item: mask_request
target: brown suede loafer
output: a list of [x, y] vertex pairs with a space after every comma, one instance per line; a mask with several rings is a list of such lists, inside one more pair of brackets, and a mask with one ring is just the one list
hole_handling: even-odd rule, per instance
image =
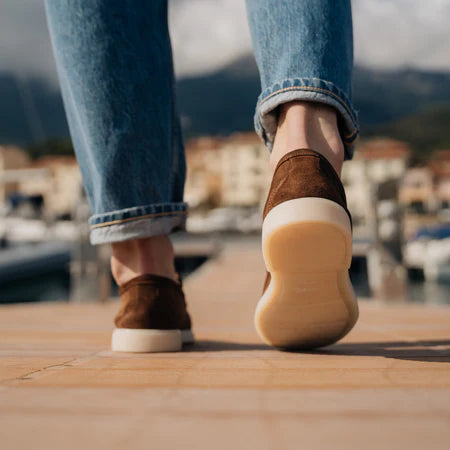
[[112, 338], [112, 350], [127, 352], [156, 352], [179, 351], [184, 343], [192, 343], [194, 339], [191, 329], [191, 322], [187, 309], [181, 282], [177, 282], [169, 278], [151, 274], [144, 274], [130, 280], [119, 288], [121, 307], [115, 318], [115, 328]]
[[312, 349], [336, 342], [351, 330], [358, 318], [358, 308], [348, 271], [352, 257], [352, 235], [351, 216], [347, 209], [344, 189], [337, 173], [325, 157], [311, 149], [299, 149], [290, 152], [280, 159], [275, 170], [263, 214], [262, 244], [267, 273], [262, 296], [258, 303], [255, 314], [255, 326], [262, 339], [267, 343], [276, 347]]

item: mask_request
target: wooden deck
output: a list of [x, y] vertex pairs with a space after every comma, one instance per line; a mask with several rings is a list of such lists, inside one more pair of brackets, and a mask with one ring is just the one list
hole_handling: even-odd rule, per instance
[[280, 352], [261, 344], [253, 328], [253, 312], [265, 275], [258, 244], [242, 242], [228, 245], [219, 256], [202, 267], [184, 283], [199, 343], [182, 353], [146, 355], [114, 354], [109, 349], [112, 318], [117, 308], [115, 300], [105, 304], [46, 304], [2, 306], [0, 312], [0, 449], [109, 449], [256, 449], [260, 450], [305, 449], [448, 449], [450, 439], [450, 307], [403, 304], [384, 304], [361, 299], [361, 317], [354, 331], [340, 343], [318, 352], [304, 353]]

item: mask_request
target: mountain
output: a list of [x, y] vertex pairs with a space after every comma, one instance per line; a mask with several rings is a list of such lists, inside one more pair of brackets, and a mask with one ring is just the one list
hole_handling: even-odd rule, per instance
[[370, 137], [377, 135], [390, 136], [410, 143], [418, 159], [426, 159], [427, 155], [436, 149], [450, 149], [450, 103], [444, 105], [432, 106], [422, 109], [414, 114], [409, 115], [366, 131], [365, 136]]
[[[354, 103], [359, 115], [363, 135], [387, 134], [408, 140], [417, 140], [420, 145], [438, 145], [439, 141], [447, 142], [448, 132], [448, 115], [442, 116], [443, 111], [450, 107], [450, 73], [429, 72], [412, 69], [385, 71], [356, 67], [354, 73]], [[186, 138], [202, 134], [228, 134], [234, 131], [245, 131], [253, 128], [253, 114], [260, 87], [258, 72], [253, 57], [241, 58], [213, 73], [180, 79], [177, 83], [177, 99]], [[0, 112], [0, 143], [15, 143], [27, 145], [34, 141], [52, 137], [68, 137], [68, 130], [64, 115], [62, 103], [58, 90], [45, 82], [35, 78], [19, 79], [8, 73], [0, 73], [0, 97], [2, 101]], [[430, 127], [434, 132], [420, 135], [419, 131]], [[443, 139], [430, 139], [439, 135]], [[416, 131], [410, 132], [411, 126]]]
[[182, 120], [184, 131], [186, 137], [202, 134], [229, 134], [234, 131], [247, 131], [253, 128], [253, 117], [256, 103], [260, 88], [259, 74], [253, 58], [241, 58], [224, 68], [214, 73], [201, 76], [179, 79], [177, 85], [177, 99], [178, 107]]
[[10, 73], [0, 73], [0, 143], [11, 143], [25, 145], [37, 140], [42, 140], [48, 137], [68, 137], [68, 130], [61, 97], [58, 90], [41, 79], [33, 77], [25, 78], [19, 78]]
[[423, 110], [446, 105], [450, 107], [450, 72], [429, 72], [412, 69], [405, 69], [390, 71], [371, 70], [366, 68], [356, 67], [354, 74], [353, 87], [354, 93], [353, 98], [355, 107], [358, 111], [362, 129], [365, 131], [381, 125], [385, 125], [406, 116], [410, 116]]
[[[179, 109], [183, 117], [188, 118], [185, 122], [185, 131], [189, 134], [199, 134], [200, 130], [210, 130], [212, 134], [221, 133], [225, 134], [235, 130], [247, 130], [253, 126], [252, 121], [256, 102], [260, 87], [259, 77], [256, 65], [252, 56], [238, 60], [214, 74], [183, 79], [178, 82]], [[358, 67], [354, 69], [353, 96], [355, 108], [358, 112], [362, 133], [373, 133], [376, 128], [427, 109], [443, 106], [450, 106], [450, 73], [438, 73], [407, 69], [392, 71], [382, 71]]]

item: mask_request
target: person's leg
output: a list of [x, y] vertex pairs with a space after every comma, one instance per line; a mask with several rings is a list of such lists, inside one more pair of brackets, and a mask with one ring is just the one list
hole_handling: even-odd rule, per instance
[[343, 161], [352, 157], [352, 146], [358, 134], [358, 123], [351, 102], [351, 76], [353, 63], [351, 5], [349, 0], [247, 0], [247, 8], [255, 55], [261, 77], [262, 91], [257, 103], [255, 118], [255, 129], [271, 152], [270, 159], [273, 175], [263, 214], [262, 239], [263, 255], [267, 270], [262, 296], [258, 303], [255, 314], [255, 325], [261, 337], [269, 344], [280, 347], [313, 348], [333, 343], [350, 331], [358, 318], [358, 309], [348, 272], [351, 260], [351, 217], [346, 205], [345, 193], [339, 175]]
[[339, 131], [337, 120], [337, 114], [335, 109], [327, 105], [319, 103], [300, 101], [295, 101], [279, 105], [279, 112], [277, 128], [270, 157], [271, 169], [275, 170], [278, 162], [283, 156], [294, 149], [303, 148], [312, 148], [321, 153], [332, 165], [338, 174], [340, 174], [344, 158], [344, 146]]
[[171, 241], [167, 234], [160, 235], [141, 239], [134, 239], [121, 242], [112, 243], [111, 269], [113, 277], [119, 286], [123, 285], [130, 280], [140, 275], [147, 274], [153, 274], [166, 277], [177, 281], [178, 279], [174, 264], [174, 253]]
[[351, 7], [350, 0], [247, 0], [247, 9], [255, 56], [261, 76], [262, 92], [258, 100], [255, 117], [255, 128], [271, 152], [271, 164], [274, 169], [280, 157], [291, 150], [304, 147], [314, 148], [328, 159], [339, 173], [343, 160], [352, 158], [352, 145], [358, 136], [358, 122], [351, 101], [351, 79], [353, 64], [353, 49]]
[[183, 201], [185, 174], [185, 159], [180, 126], [175, 107], [172, 55], [167, 23], [167, 0], [154, 0], [142, 3], [118, 0], [46, 0], [47, 17], [67, 116], [76, 153], [82, 171], [84, 183], [93, 214], [90, 219], [91, 231], [90, 238], [92, 244], [111, 243], [113, 251], [111, 266], [116, 280], [120, 286], [139, 274], [152, 273], [175, 279], [172, 248], [168, 235], [172, 230], [184, 228], [187, 206]]
[[90, 240], [92, 244], [112, 243], [111, 269], [119, 288], [121, 307], [114, 320], [115, 326], [112, 337], [112, 349], [118, 351], [143, 352], [172, 351], [180, 350], [183, 343], [192, 342], [191, 324], [181, 284], [175, 272], [173, 250], [168, 235], [172, 230], [184, 228], [187, 206], [183, 201], [185, 174], [185, 159], [179, 120], [175, 109], [172, 55], [167, 23], [167, 0], [154, 0], [143, 2], [116, 0], [46, 0], [48, 21], [71, 135], [92, 211]]

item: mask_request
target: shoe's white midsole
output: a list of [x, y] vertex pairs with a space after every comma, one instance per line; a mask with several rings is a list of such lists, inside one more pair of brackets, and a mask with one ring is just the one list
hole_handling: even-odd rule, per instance
[[286, 201], [272, 208], [263, 221], [262, 238], [263, 255], [267, 270], [271, 273], [271, 280], [264, 294], [258, 303], [255, 314], [255, 326], [262, 339], [271, 345], [283, 347], [299, 347], [312, 348], [334, 342], [351, 330], [358, 316], [357, 304], [348, 274], [352, 256], [352, 241], [350, 220], [345, 210], [338, 204], [327, 199], [310, 197]]
[[120, 352], [171, 352], [181, 350], [183, 343], [190, 343], [194, 342], [194, 337], [191, 330], [177, 330], [137, 329], [115, 328], [112, 334], [112, 350]]

